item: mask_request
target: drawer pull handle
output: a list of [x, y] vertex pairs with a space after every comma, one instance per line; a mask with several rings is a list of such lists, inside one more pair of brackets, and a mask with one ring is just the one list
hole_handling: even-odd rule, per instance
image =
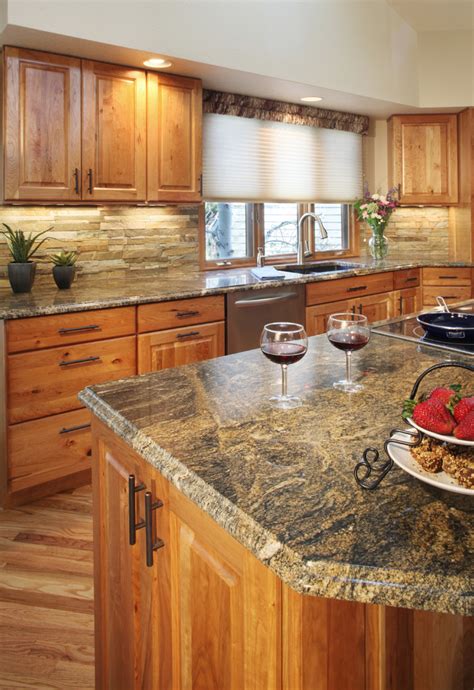
[[58, 334], [62, 335], [66, 335], [66, 334], [84, 331], [92, 330], [96, 330], [100, 328], [100, 326], [98, 325], [93, 324], [91, 325], [86, 325], [78, 327], [66, 328], [61, 328], [58, 330]]
[[73, 365], [91, 363], [96, 361], [100, 361], [100, 356], [93, 356], [89, 357], [75, 360], [65, 361], [61, 361], [58, 366], [64, 367]]
[[87, 424], [78, 425], [66, 428], [64, 427], [60, 429], [59, 434], [66, 434], [74, 432], [81, 430], [87, 429], [91, 427], [91, 423], [85, 423]]
[[153, 528], [152, 521], [153, 511], [163, 506], [163, 502], [160, 500], [152, 501], [152, 493], [148, 490], [145, 494], [145, 521], [146, 543], [146, 563], [147, 567], [153, 567], [153, 552], [164, 546], [164, 542], [159, 538], [153, 541]]
[[190, 337], [198, 336], [201, 333], [198, 331], [192, 331], [190, 332], [176, 335], [178, 339], [182, 339]]
[[201, 313], [198, 311], [188, 310], [190, 311], [178, 311], [176, 314], [176, 318], [180, 319], [185, 318], [190, 318], [196, 316], [197, 316]]
[[405, 283], [417, 281], [418, 279], [417, 275], [412, 277], [409, 277], [405, 279]]
[[76, 167], [74, 170], [73, 177], [74, 175], [74, 189], [75, 193], [79, 195], [80, 194], [79, 183], [79, 169]]
[[136, 523], [135, 500], [135, 494], [145, 489], [145, 485], [142, 483], [135, 485], [135, 476], [130, 473], [128, 480], [128, 486], [129, 492], [128, 496], [129, 510], [129, 544], [133, 546], [136, 542], [136, 530], [145, 527], [145, 522], [143, 519]]
[[453, 275], [439, 275], [438, 278], [441, 279], [450, 279], [457, 280], [458, 278], [457, 276]]
[[366, 284], [361, 286], [354, 286], [347, 288], [347, 292], [354, 292], [364, 290], [368, 289], [367, 288]]
[[455, 295], [443, 295], [442, 297], [445, 299], [457, 299], [457, 296]]

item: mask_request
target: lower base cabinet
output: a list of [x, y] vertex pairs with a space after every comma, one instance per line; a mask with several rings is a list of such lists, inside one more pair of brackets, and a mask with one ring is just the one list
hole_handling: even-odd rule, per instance
[[300, 595], [289, 587], [208, 516], [137, 455], [98, 420], [93, 417], [93, 430], [95, 461], [93, 465], [96, 629], [96, 690], [472, 690], [474, 670], [473, 665], [474, 619]]

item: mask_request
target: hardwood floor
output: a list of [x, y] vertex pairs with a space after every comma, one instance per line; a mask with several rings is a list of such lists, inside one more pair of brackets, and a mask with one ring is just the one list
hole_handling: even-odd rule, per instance
[[92, 516], [91, 512], [92, 496], [90, 486], [49, 497], [19, 508], [0, 512], [0, 688], [11, 690], [22, 688], [38, 690], [93, 690], [94, 680]]

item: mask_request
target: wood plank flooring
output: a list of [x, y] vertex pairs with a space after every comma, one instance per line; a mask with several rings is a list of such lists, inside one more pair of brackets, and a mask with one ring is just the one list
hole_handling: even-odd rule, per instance
[[45, 498], [20, 508], [0, 512], [0, 689], [5, 690], [29, 689], [36, 690], [94, 690], [93, 596], [92, 501], [91, 486]]

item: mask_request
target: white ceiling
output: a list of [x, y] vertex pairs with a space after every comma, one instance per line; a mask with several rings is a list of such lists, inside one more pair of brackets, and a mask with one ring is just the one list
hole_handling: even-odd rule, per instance
[[458, 31], [474, 29], [474, 0], [387, 0], [388, 4], [409, 24], [418, 32], [427, 31]]

